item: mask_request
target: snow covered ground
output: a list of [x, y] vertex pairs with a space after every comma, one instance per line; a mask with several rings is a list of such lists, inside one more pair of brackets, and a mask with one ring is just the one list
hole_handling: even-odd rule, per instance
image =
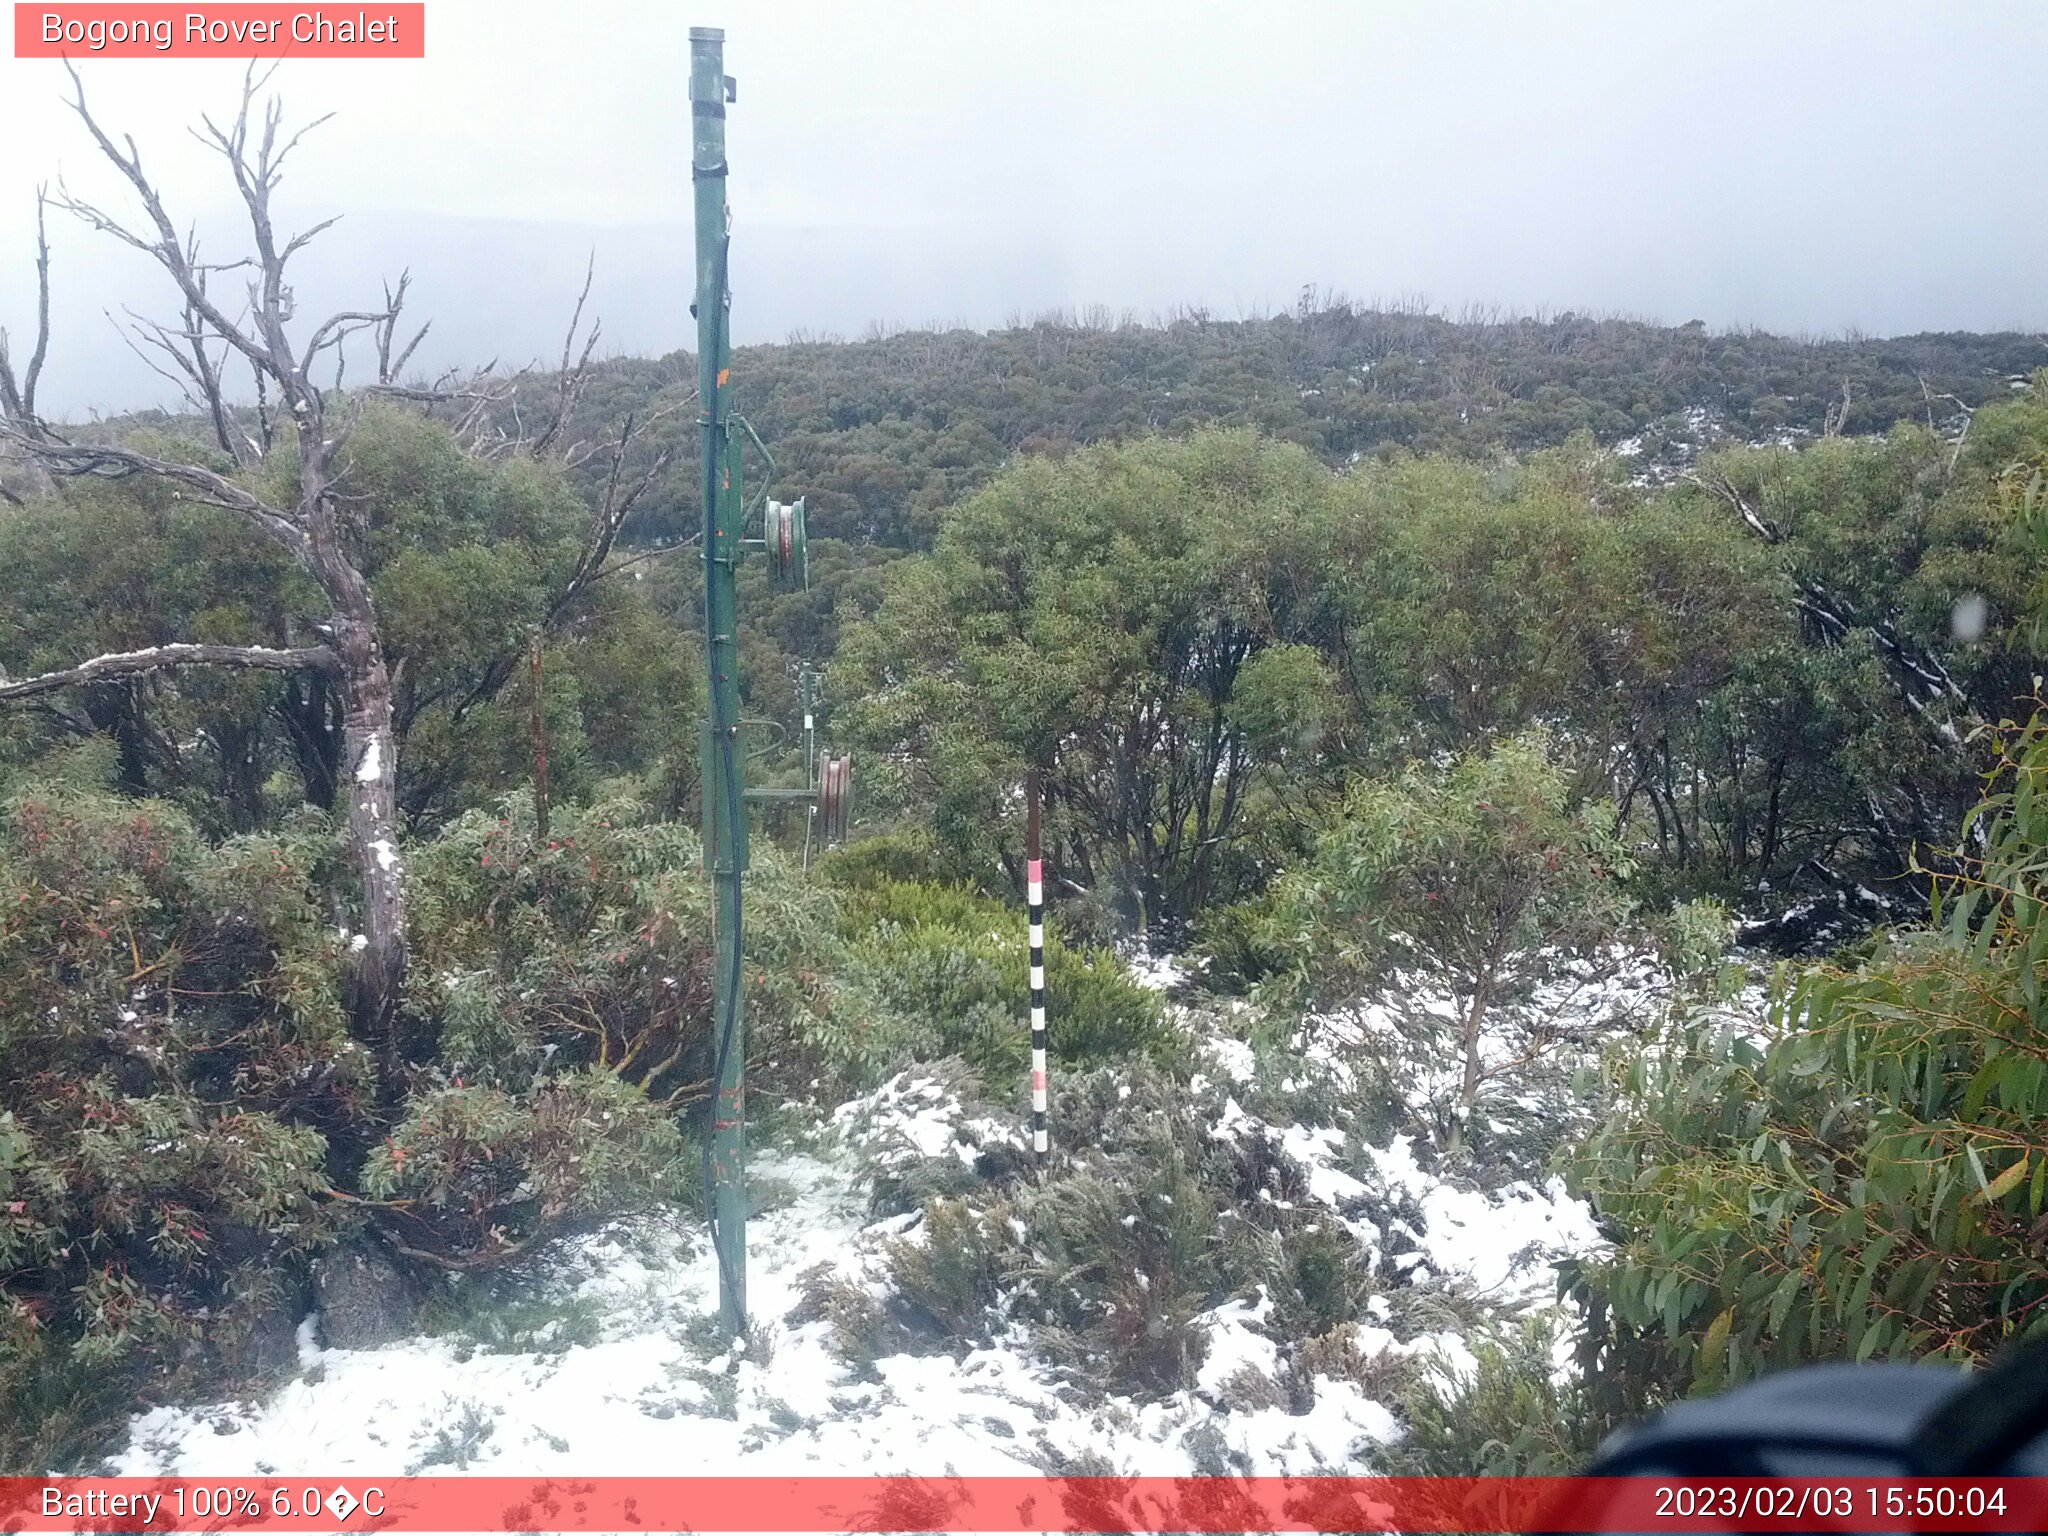
[[[572, 1343], [542, 1325], [519, 1352], [493, 1352], [451, 1333], [358, 1352], [322, 1347], [317, 1316], [300, 1327], [301, 1371], [266, 1400], [156, 1409], [137, 1418], [111, 1469], [121, 1474], [199, 1476], [466, 1472], [511, 1474], [816, 1473], [1007, 1474], [1109, 1465], [1126, 1474], [1277, 1473], [1362, 1469], [1371, 1444], [1399, 1434], [1394, 1412], [1350, 1378], [1317, 1377], [1309, 1410], [1234, 1406], [1225, 1385], [1248, 1367], [1274, 1375], [1282, 1343], [1264, 1329], [1272, 1304], [1257, 1290], [1202, 1316], [1209, 1344], [1195, 1387], [1154, 1402], [1082, 1393], [1035, 1357], [1021, 1328], [963, 1356], [894, 1354], [863, 1374], [833, 1352], [831, 1322], [805, 1320], [803, 1275], [818, 1265], [874, 1296], [885, 1292], [882, 1245], [918, 1222], [915, 1214], [872, 1220], [863, 1170], [894, 1156], [973, 1160], [976, 1148], [1016, 1136], [1006, 1123], [967, 1114], [940, 1080], [908, 1074], [836, 1112], [809, 1150], [758, 1154], [752, 1170], [760, 1212], [750, 1224], [749, 1306], [761, 1339], [738, 1355], [716, 1339], [716, 1268], [703, 1234], [680, 1223], [621, 1225], [565, 1245], [536, 1283], [535, 1301], [581, 1321]], [[1479, 1193], [1428, 1173], [1405, 1137], [1381, 1147], [1350, 1147], [1333, 1126], [1263, 1126], [1228, 1094], [1209, 1134], [1220, 1139], [1267, 1133], [1302, 1170], [1308, 1197], [1376, 1249], [1382, 1235], [1358, 1214], [1371, 1175], [1423, 1214], [1395, 1268], [1489, 1306], [1540, 1305], [1552, 1289], [1551, 1258], [1598, 1246], [1589, 1212], [1554, 1183]], [[1455, 1332], [1407, 1336], [1369, 1324], [1356, 1330], [1358, 1351], [1419, 1356], [1458, 1371], [1472, 1358]], [[1246, 1081], [1248, 1048], [1218, 1037], [1205, 1050], [1218, 1083]]]

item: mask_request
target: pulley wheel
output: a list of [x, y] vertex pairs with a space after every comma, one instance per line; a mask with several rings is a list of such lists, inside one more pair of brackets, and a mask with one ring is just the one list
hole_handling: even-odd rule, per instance
[[851, 766], [850, 755], [825, 758], [821, 765], [817, 801], [820, 814], [822, 836], [828, 845], [844, 844], [850, 820]]
[[791, 503], [767, 502], [764, 511], [764, 538], [774, 584], [785, 589], [808, 589], [807, 549], [804, 500]]

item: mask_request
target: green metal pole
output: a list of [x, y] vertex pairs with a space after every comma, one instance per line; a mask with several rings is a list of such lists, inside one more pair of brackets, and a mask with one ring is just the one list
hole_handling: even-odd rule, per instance
[[690, 35], [698, 345], [708, 714], [702, 745], [705, 847], [714, 887], [716, 1084], [710, 1138], [711, 1217], [719, 1271], [721, 1325], [730, 1337], [746, 1329], [744, 1066], [741, 972], [741, 888], [747, 857], [747, 822], [742, 798], [735, 570], [741, 541], [739, 489], [731, 470], [735, 447], [730, 432], [725, 105], [733, 90], [723, 71], [723, 30], [692, 27]]

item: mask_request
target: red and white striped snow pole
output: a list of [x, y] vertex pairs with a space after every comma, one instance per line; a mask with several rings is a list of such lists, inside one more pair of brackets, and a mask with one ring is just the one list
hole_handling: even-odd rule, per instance
[[1048, 1152], [1048, 1045], [1045, 994], [1043, 863], [1041, 845], [1041, 787], [1039, 771], [1033, 768], [1027, 776], [1027, 892], [1029, 932], [1029, 965], [1032, 1095], [1032, 1136], [1034, 1153], [1042, 1163]]

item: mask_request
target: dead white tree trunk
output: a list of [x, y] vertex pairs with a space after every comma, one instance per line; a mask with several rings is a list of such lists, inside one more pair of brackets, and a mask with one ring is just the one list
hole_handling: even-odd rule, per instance
[[[74, 442], [53, 428], [36, 409], [35, 390], [48, 348], [48, 249], [39, 245], [38, 342], [19, 381], [0, 337], [0, 439], [55, 478], [149, 476], [172, 483], [184, 497], [237, 513], [252, 532], [283, 545], [325, 594], [330, 612], [314, 626], [323, 644], [284, 650], [213, 645], [165, 646], [89, 662], [4, 687], [0, 700], [101, 678], [198, 664], [326, 672], [342, 703], [347, 830], [360, 883], [363, 944], [354, 954], [349, 1003], [359, 1034], [377, 1049], [388, 1092], [396, 1092], [404, 1052], [395, 1020], [408, 957], [403, 864], [395, 805], [396, 746], [392, 725], [392, 686], [370, 585], [343, 545], [335, 512], [336, 463], [366, 395], [392, 389], [410, 347], [391, 352], [405, 285], [387, 291], [381, 308], [330, 315], [295, 348], [288, 264], [331, 220], [280, 240], [270, 204], [288, 156], [312, 125], [286, 137], [275, 98], [256, 112], [256, 97], [269, 75], [251, 69], [235, 116], [224, 128], [205, 118], [200, 138], [222, 154], [247, 216], [251, 253], [227, 263], [202, 260], [196, 238], [178, 233], [131, 137], [117, 143], [93, 114], [75, 69], [71, 104], [104, 157], [132, 188], [143, 214], [128, 223], [60, 187], [55, 197], [39, 197], [152, 258], [175, 285], [181, 318], [175, 326], [138, 321], [139, 352], [151, 348], [238, 468], [259, 463], [275, 446], [296, 458], [296, 493], [289, 502], [272, 503], [235, 479], [199, 465], [161, 459], [107, 442]], [[338, 379], [345, 340], [366, 331], [376, 343], [379, 376], [347, 398], [316, 385], [314, 373], [331, 354]], [[230, 360], [247, 367], [257, 386], [257, 431], [226, 400], [224, 379]], [[225, 304], [214, 289], [231, 272], [246, 285], [246, 302]]]
[[[336, 777], [360, 888], [362, 944], [354, 949], [348, 990], [356, 1031], [378, 1051], [387, 1095], [397, 1095], [405, 1056], [397, 1012], [409, 959], [403, 858], [396, 797], [399, 739], [394, 723], [395, 669], [385, 651], [372, 587], [343, 540], [336, 501], [348, 441], [366, 399], [380, 396], [457, 408], [456, 435], [477, 455], [555, 452], [572, 467], [598, 450], [585, 442], [557, 448], [582, 393], [598, 327], [573, 354], [591, 281], [576, 301], [547, 423], [534, 435], [518, 419], [514, 394], [526, 371], [500, 378], [494, 365], [422, 387], [399, 378], [427, 327], [401, 342], [399, 325], [409, 278], [385, 285], [380, 306], [330, 315], [293, 343], [295, 307], [287, 264], [334, 219], [280, 239], [271, 202], [290, 153], [321, 118], [286, 136], [280, 103], [255, 104], [275, 67], [247, 73], [237, 113], [225, 128], [204, 117], [198, 137], [222, 155], [247, 217], [250, 252], [226, 262], [203, 260], [194, 235], [180, 235], [129, 136], [116, 143], [92, 113], [74, 68], [72, 105], [98, 148], [139, 199], [143, 218], [128, 223], [59, 187], [38, 192], [37, 343], [19, 375], [0, 330], [0, 441], [53, 478], [148, 476], [171, 483], [182, 496], [239, 514], [252, 533], [282, 544], [325, 594], [329, 612], [312, 624], [321, 644], [283, 649], [252, 646], [169, 645], [111, 656], [17, 682], [0, 675], [0, 703], [107, 678], [199, 665], [319, 672], [339, 702], [342, 726]], [[104, 442], [72, 442], [39, 414], [35, 396], [49, 344], [49, 262], [41, 215], [50, 203], [149, 256], [175, 286], [180, 318], [174, 326], [134, 317], [131, 344], [208, 424], [238, 473], [286, 451], [295, 457], [295, 494], [288, 503], [267, 501], [236, 476]], [[610, 470], [579, 561], [543, 623], [554, 628], [605, 569], [625, 518], [670, 462], [666, 449], [637, 477], [621, 473], [637, 427], [629, 416], [610, 449]], [[361, 334], [374, 354], [374, 379], [341, 391], [346, 342]], [[246, 366], [255, 390], [254, 412], [234, 410], [226, 395], [229, 365]], [[225, 305], [213, 287], [229, 273], [246, 288], [245, 299]], [[511, 662], [490, 671], [479, 694], [495, 694], [510, 673]], [[511, 433], [492, 417], [501, 406], [513, 414]], [[640, 427], [679, 408], [679, 401], [641, 419]], [[315, 373], [332, 365], [333, 381], [323, 390]], [[507, 657], [524, 650], [525, 637], [511, 637]]]

